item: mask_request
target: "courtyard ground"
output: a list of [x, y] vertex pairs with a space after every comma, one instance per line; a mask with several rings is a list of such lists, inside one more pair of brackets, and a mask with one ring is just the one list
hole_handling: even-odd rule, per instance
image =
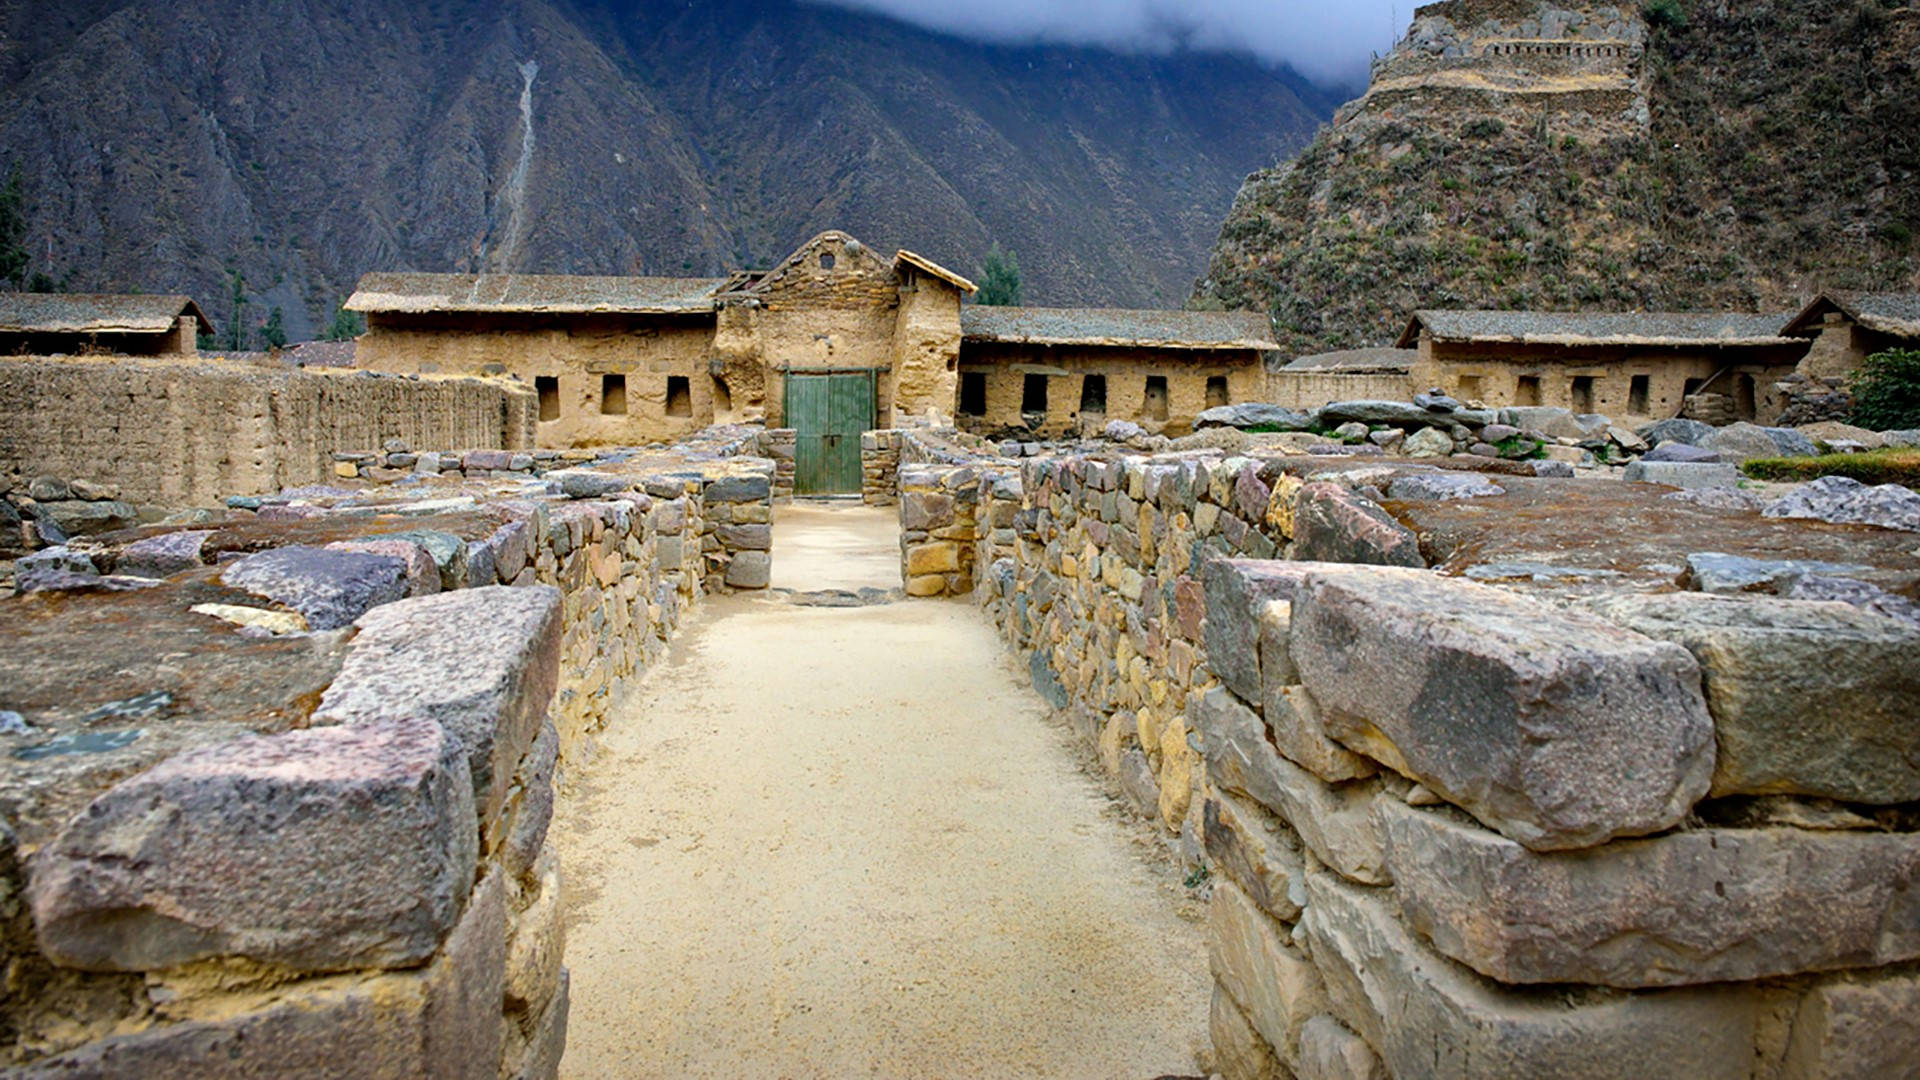
[[[570, 783], [554, 827], [565, 873], [573, 1005], [563, 1077], [1152, 1077], [1199, 1072], [1209, 988], [1203, 928], [1157, 843], [1082, 767], [1068, 735], [1021, 679], [987, 622], [964, 602], [916, 601], [847, 608], [796, 606], [777, 598], [717, 598], [702, 606], [625, 715], [600, 736], [598, 754]], [[899, 585], [894, 511], [805, 504], [777, 512], [774, 586], [799, 591]]]

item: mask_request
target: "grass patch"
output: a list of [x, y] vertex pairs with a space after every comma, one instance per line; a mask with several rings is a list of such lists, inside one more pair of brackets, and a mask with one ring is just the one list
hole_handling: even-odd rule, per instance
[[1920, 487], [1920, 449], [1884, 449], [1852, 454], [1830, 454], [1814, 457], [1763, 458], [1748, 461], [1742, 467], [1746, 474], [1757, 479], [1780, 481], [1799, 481], [1816, 479], [1823, 476], [1846, 476], [1868, 484], [1898, 483], [1911, 487]]

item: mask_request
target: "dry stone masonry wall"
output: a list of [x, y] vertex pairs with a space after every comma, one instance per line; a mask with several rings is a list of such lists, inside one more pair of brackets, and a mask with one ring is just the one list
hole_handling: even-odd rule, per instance
[[[973, 489], [975, 598], [1026, 660], [1036, 689], [1074, 721], [1126, 794], [1210, 880], [1211, 1031], [1219, 1072], [1230, 1078], [1267, 1077], [1853, 1077], [1905, 1075], [1920, 1058], [1920, 911], [1910, 896], [1920, 861], [1914, 799], [1920, 740], [1911, 723], [1920, 694], [1915, 626], [1846, 604], [1765, 596], [1603, 590], [1576, 598], [1477, 583], [1427, 569], [1419, 538], [1367, 492], [1447, 499], [1486, 478], [1367, 465], [1327, 482], [1284, 460], [1210, 455], [1060, 458], [901, 466], [902, 520], [923, 524], [922, 553], [961, 533], [946, 511]], [[953, 571], [946, 555], [922, 555], [922, 595]]]
[[[765, 587], [774, 462], [736, 455], [758, 447], [758, 432], [723, 431], [665, 461], [600, 463], [479, 491], [313, 488], [250, 501], [204, 523], [109, 534], [50, 549], [16, 566], [18, 597], [2, 600], [8, 647], [0, 700], [9, 752], [0, 762], [0, 891], [7, 980], [0, 1010], [12, 1073], [26, 1077], [286, 1074], [553, 1077], [565, 1043], [569, 987], [563, 960], [562, 873], [545, 841], [556, 775], [619, 710], [624, 693], [661, 655], [685, 611], [710, 590]], [[154, 689], [97, 705], [89, 698], [110, 692], [59, 671], [69, 627], [144, 626], [137, 651], [101, 663]]]

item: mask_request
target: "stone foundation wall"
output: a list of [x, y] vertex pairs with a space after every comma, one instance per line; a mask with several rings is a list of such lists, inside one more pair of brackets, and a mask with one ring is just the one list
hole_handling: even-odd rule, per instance
[[378, 447], [395, 438], [417, 445], [513, 449], [530, 448], [535, 417], [533, 395], [479, 379], [411, 379], [352, 372], [325, 373], [223, 361], [117, 357], [111, 358], [7, 358], [0, 361], [0, 474], [50, 475], [112, 485], [131, 503], [206, 506], [226, 495], [256, 495], [318, 481], [332, 473], [331, 452], [340, 448]]
[[871, 506], [890, 506], [898, 503], [900, 454], [903, 436], [899, 430], [878, 430], [863, 433], [861, 444], [862, 482], [862, 503]]
[[757, 451], [759, 456], [771, 459], [776, 465], [773, 483], [773, 498], [778, 501], [790, 501], [794, 495], [795, 459], [797, 440], [797, 430], [790, 428], [772, 428], [764, 431], [759, 438]]
[[[337, 668], [287, 714], [219, 716], [170, 692], [112, 705], [144, 726], [79, 757], [14, 755], [4, 777], [6, 816], [0, 847], [7, 980], [0, 1015], [9, 1036], [1, 1062], [23, 1076], [415, 1075], [553, 1077], [564, 1046], [568, 1008], [560, 869], [545, 842], [555, 770], [580, 757], [706, 590], [766, 584], [773, 462], [738, 458], [628, 473], [594, 471], [609, 490], [573, 499], [553, 495], [396, 499], [391, 489], [315, 498], [281, 496], [208, 525], [83, 540], [15, 570], [25, 595], [0, 601], [0, 621], [40, 619], [43, 589], [69, 593], [62, 619], [123, 603], [129, 620], [188, 618], [186, 606], [213, 594], [233, 601], [195, 606], [196, 633], [307, 642]], [[0, 708], [20, 708], [28, 745], [62, 746], [61, 721], [0, 689]], [[283, 657], [255, 672], [222, 668], [223, 684], [282, 680]]]
[[[1844, 605], [1773, 598], [1618, 594], [1561, 605], [1427, 571], [1414, 534], [1349, 485], [1301, 482], [1280, 461], [1216, 456], [1028, 461], [1017, 481], [976, 466], [976, 599], [1026, 660], [1037, 690], [1075, 722], [1122, 789], [1209, 881], [1215, 1068], [1227, 1078], [1639, 1076], [1656, 1060], [1661, 1075], [1764, 1077], [1898, 1076], [1920, 1057], [1920, 915], [1906, 886], [1920, 866], [1910, 722], [1920, 680], [1891, 651], [1920, 647], [1920, 631]], [[902, 468], [902, 489], [943, 497], [968, 469]]]

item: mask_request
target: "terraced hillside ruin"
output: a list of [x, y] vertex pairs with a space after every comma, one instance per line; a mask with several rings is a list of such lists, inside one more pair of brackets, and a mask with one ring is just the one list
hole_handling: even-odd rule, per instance
[[1920, 157], [1920, 9], [1905, 0], [1856, 0], [1836, 5], [1780, 0], [1735, 4], [1682, 0], [1636, 6], [1523, 0], [1450, 0], [1420, 8], [1406, 37], [1374, 66], [1372, 85], [1297, 157], [1248, 178], [1222, 228], [1193, 304], [1268, 311], [1284, 347], [1305, 353], [1389, 343], [1404, 311], [1441, 307], [1683, 311], [1788, 309], [1823, 288], [1911, 290], [1920, 280]]

